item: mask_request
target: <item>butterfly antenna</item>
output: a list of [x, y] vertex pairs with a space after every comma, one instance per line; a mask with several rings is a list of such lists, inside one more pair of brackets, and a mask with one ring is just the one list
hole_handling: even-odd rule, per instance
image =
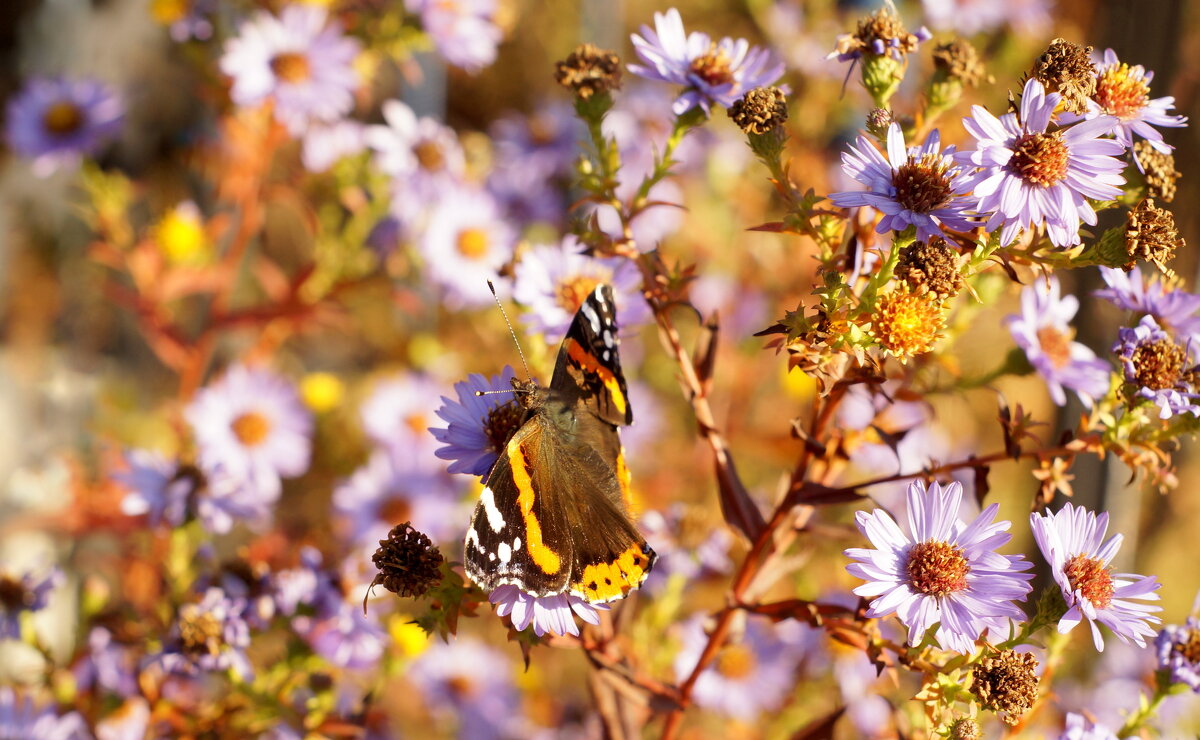
[[497, 295], [494, 285], [491, 280], [487, 280], [487, 284], [505, 321], [507, 327], [514, 342], [523, 366], [527, 379], [532, 380], [532, 376], [530, 372], [519, 341], [505, 310]]

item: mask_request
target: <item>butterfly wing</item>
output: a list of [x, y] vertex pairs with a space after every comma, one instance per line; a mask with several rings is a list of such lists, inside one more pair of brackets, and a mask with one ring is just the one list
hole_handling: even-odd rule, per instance
[[628, 400], [626, 382], [621, 368], [618, 349], [619, 341], [615, 304], [611, 287], [605, 283], [596, 287], [582, 303], [571, 324], [559, 352], [549, 389], [560, 394], [568, 404], [585, 408], [612, 426], [632, 424], [632, 413]]

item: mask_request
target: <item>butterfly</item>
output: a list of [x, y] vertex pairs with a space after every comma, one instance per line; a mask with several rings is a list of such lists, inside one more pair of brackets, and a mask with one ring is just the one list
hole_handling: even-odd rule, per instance
[[465, 571], [486, 592], [508, 583], [538, 598], [568, 593], [594, 604], [620, 599], [644, 582], [657, 557], [638, 530], [630, 515], [630, 478], [617, 428], [632, 423], [632, 412], [619, 359], [615, 306], [611, 287], [602, 283], [589, 293], [575, 315], [560, 348], [549, 387], [542, 388], [533, 381], [512, 381], [516, 398], [526, 411], [522, 422], [501, 450], [472, 516], [465, 543]]

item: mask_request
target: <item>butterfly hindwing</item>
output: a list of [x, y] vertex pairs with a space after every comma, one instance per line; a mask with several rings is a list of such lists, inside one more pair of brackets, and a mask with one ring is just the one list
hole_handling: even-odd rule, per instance
[[629, 404], [626, 385], [619, 359], [619, 341], [614, 298], [611, 287], [602, 283], [594, 289], [582, 303], [571, 324], [559, 352], [550, 388], [590, 410], [596, 417], [613, 425], [628, 425], [632, 423], [632, 410]]

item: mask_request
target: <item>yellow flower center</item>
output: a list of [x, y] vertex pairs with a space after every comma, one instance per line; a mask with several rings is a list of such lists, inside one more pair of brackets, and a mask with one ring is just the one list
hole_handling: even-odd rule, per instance
[[219, 655], [223, 641], [221, 622], [211, 612], [203, 612], [194, 604], [188, 604], [181, 608], [178, 623], [182, 645], [184, 652], [195, 655]]
[[171, 263], [178, 264], [190, 262], [204, 255], [207, 241], [203, 226], [198, 214], [182, 207], [174, 209], [160, 221], [155, 232], [155, 239], [160, 249]]
[[1071, 590], [1079, 593], [1097, 608], [1104, 609], [1110, 605], [1114, 592], [1114, 588], [1110, 572], [1099, 559], [1080, 554], [1067, 561], [1064, 568]]
[[270, 64], [272, 71], [279, 80], [293, 84], [301, 83], [310, 79], [312, 70], [308, 59], [304, 54], [297, 52], [285, 52], [272, 57]]
[[893, 176], [897, 202], [905, 208], [917, 213], [928, 213], [947, 204], [953, 194], [950, 180], [946, 175], [947, 164], [941, 156], [926, 153], [919, 161], [909, 156], [908, 161], [897, 169]]
[[336, 407], [344, 397], [345, 387], [341, 380], [334, 374], [326, 372], [314, 372], [305, 376], [301, 383], [301, 396], [305, 404], [314, 411], [321, 413], [329, 411]]
[[459, 232], [456, 246], [460, 254], [471, 260], [480, 260], [489, 253], [489, 236], [486, 230], [479, 228], [468, 228]]
[[1063, 180], [1067, 175], [1069, 159], [1069, 149], [1059, 132], [1052, 133], [1033, 133], [1021, 135], [1012, 146], [1013, 154], [1008, 163], [1009, 168], [1029, 183], [1042, 187], [1049, 187]]
[[150, 10], [151, 16], [159, 23], [163, 25], [170, 25], [182, 19], [186, 15], [189, 5], [189, 0], [152, 0]]
[[905, 291], [897, 291], [881, 297], [871, 318], [871, 332], [884, 348], [903, 361], [910, 357], [928, 352], [941, 336], [940, 331], [945, 323], [940, 301], [931, 293], [919, 295]]
[[1145, 108], [1149, 100], [1149, 87], [1144, 78], [1134, 76], [1128, 64], [1122, 63], [1104, 71], [1098, 79], [1095, 100], [1105, 112], [1124, 120], [1134, 119]]
[[577, 275], [560, 281], [557, 287], [557, 304], [570, 314], [575, 314], [586, 299], [602, 281], [592, 277]]
[[47, 131], [55, 135], [65, 136], [75, 132], [84, 124], [84, 118], [82, 110], [76, 105], [69, 101], [58, 101], [49, 106], [43, 116], [43, 124]]
[[713, 43], [706, 53], [693, 59], [690, 66], [690, 71], [710, 85], [714, 86], [732, 82], [734, 78], [730, 65], [730, 59], [724, 50]]
[[967, 589], [967, 578], [970, 568], [963, 549], [944, 542], [926, 541], [914, 545], [909, 552], [906, 568], [910, 587], [923, 594], [939, 597], [943, 597]]
[[716, 670], [724, 677], [735, 680], [744, 679], [752, 674], [757, 664], [756, 657], [752, 651], [743, 645], [731, 645], [723, 648], [716, 661]]
[[271, 430], [271, 424], [268, 418], [257, 412], [247, 412], [237, 417], [231, 424], [232, 429], [239, 442], [248, 447], [254, 447], [262, 443], [268, 436]]

